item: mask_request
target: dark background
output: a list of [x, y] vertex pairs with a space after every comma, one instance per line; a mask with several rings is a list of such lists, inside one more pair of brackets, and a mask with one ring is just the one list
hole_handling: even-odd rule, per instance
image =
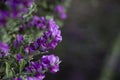
[[[60, 71], [56, 74], [55, 75], [51, 74], [47, 74], [47, 78], [44, 80], [120, 80], [120, 54], [116, 54], [117, 58], [114, 57], [112, 60], [115, 60], [115, 62], [112, 62], [111, 60], [111, 56], [112, 56], [116, 53], [112, 53], [114, 43], [116, 42], [116, 39], [120, 33], [120, 1], [118, 0], [72, 0], [70, 7], [67, 12], [68, 16], [67, 20], [64, 22], [65, 24], [63, 28], [62, 29], [62, 33], [63, 39], [62, 43], [60, 43], [56, 49], [55, 54], [59, 56], [62, 61], [62, 62], [60, 65]], [[101, 78], [107, 75], [107, 74], [104, 75], [104, 67], [108, 68], [108, 72], [107, 73], [111, 73], [110, 70], [113, 70], [111, 77], [112, 78], [108, 78], [104, 79]], [[110, 68], [106, 65], [108, 64], [112, 65]]]

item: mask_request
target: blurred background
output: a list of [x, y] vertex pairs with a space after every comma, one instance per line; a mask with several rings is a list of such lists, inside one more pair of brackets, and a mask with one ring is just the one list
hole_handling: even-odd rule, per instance
[[68, 16], [67, 20], [63, 23], [66, 23], [62, 29], [63, 42], [57, 47], [55, 52], [54, 53], [59, 56], [62, 61], [61, 65], [60, 66], [60, 70], [57, 74], [53, 75], [52, 74], [48, 74], [46, 79], [44, 80], [120, 80], [120, 32], [120, 0], [72, 0], [70, 7], [67, 12]]

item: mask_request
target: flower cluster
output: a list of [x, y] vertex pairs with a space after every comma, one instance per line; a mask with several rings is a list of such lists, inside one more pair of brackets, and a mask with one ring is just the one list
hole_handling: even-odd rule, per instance
[[46, 26], [45, 30], [46, 30], [43, 34], [43, 36], [39, 37], [41, 38], [38, 38], [36, 42], [37, 42], [39, 46], [41, 46], [43, 50], [54, 49], [56, 49], [54, 48], [58, 45], [56, 44], [62, 41], [61, 32], [59, 29], [58, 25], [56, 24], [54, 20], [50, 19], [51, 20], [46, 21], [46, 25], [43, 25], [42, 28]]
[[30, 28], [32, 26], [38, 28], [39, 28], [39, 29], [44, 31], [43, 34], [43, 35], [36, 39], [37, 40], [32, 43], [31, 44], [31, 45], [26, 47], [25, 50], [28, 54], [28, 51], [30, 53], [34, 51], [39, 49], [40, 50], [45, 52], [46, 51], [50, 49], [55, 49], [55, 47], [56, 47], [58, 43], [62, 41], [61, 30], [60, 32], [59, 27], [53, 19], [51, 19], [47, 20], [46, 18], [42, 17], [34, 16], [32, 20], [27, 24], [27, 29], [30, 25]]
[[[43, 80], [45, 77], [45, 72], [50, 71], [52, 73], [57, 73], [55, 72], [59, 71], [59, 64], [60, 62], [58, 57], [53, 55], [45, 55], [45, 57], [44, 55], [38, 63], [38, 61], [34, 62], [30, 62], [30, 65], [25, 68], [27, 72], [32, 73], [34, 74], [31, 76], [27, 76], [26, 79], [29, 80]], [[16, 78], [13, 80], [24, 80], [21, 78]]]
[[42, 63], [43, 68], [48, 70], [52, 73], [57, 73], [55, 72], [59, 71], [59, 66], [60, 60], [59, 62], [59, 57], [52, 55], [45, 55], [47, 56], [43, 56], [41, 60], [41, 65]]
[[28, 9], [27, 8], [32, 6], [33, 0], [1, 0], [0, 3], [0, 24], [5, 26], [6, 23], [9, 18], [12, 19], [13, 18], [14, 19], [22, 17], [23, 15], [24, 14], [28, 12]]

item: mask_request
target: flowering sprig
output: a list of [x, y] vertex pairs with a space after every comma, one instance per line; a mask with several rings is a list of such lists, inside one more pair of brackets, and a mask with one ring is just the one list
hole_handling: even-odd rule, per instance
[[[51, 54], [50, 55], [49, 50], [54, 50], [56, 47], [62, 40], [61, 32], [60, 27], [57, 21], [57, 15], [66, 14], [64, 10], [64, 9], [60, 11], [58, 8], [57, 11], [55, 11], [54, 7], [58, 5], [57, 2], [62, 2], [60, 1], [55, 1], [55, 3], [54, 4], [47, 0], [41, 0], [41, 2], [40, 4], [38, 4], [40, 1], [37, 2], [37, 0], [1, 0], [0, 3], [0, 29], [1, 29], [0, 33], [4, 35], [0, 35], [0, 65], [1, 63], [0, 72], [0, 79], [3, 80], [43, 80], [45, 77], [46, 72], [55, 73], [59, 71], [59, 65], [61, 61], [60, 62], [59, 57], [54, 55], [55, 54]], [[39, 14], [38, 10], [41, 8], [45, 8], [46, 9], [41, 12], [44, 13], [46, 14], [44, 15]], [[49, 10], [50, 5], [52, 5], [51, 10]], [[42, 2], [43, 5], [41, 5]], [[46, 7], [44, 6], [47, 5]]]

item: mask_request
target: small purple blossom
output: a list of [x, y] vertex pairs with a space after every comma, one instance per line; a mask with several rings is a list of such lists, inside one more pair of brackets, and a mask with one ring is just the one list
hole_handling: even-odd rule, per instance
[[8, 55], [9, 53], [9, 48], [8, 44], [1, 42], [0, 43], [0, 58]]
[[13, 43], [15, 48], [16, 47], [17, 48], [22, 42], [24, 38], [23, 37], [22, 35], [18, 35], [17, 34], [16, 39]]
[[22, 32], [24, 30], [24, 26], [22, 25], [20, 25], [19, 28], [19, 32]]
[[24, 48], [24, 52], [28, 55], [32, 54], [36, 51], [33, 49], [33, 46], [29, 46], [27, 44]]
[[19, 52], [16, 56], [16, 59], [20, 62], [23, 58], [21, 54]]
[[64, 6], [60, 5], [57, 5], [55, 8], [55, 12], [57, 12], [59, 17], [62, 19], [66, 19], [67, 18], [67, 14], [65, 12]]
[[21, 43], [22, 40], [23, 42], [23, 36], [21, 35], [17, 35], [17, 42], [20, 43]]

